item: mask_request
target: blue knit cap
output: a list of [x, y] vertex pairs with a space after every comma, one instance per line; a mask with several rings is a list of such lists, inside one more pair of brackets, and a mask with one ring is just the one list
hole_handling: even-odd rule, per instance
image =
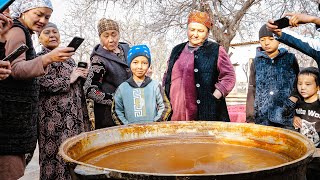
[[129, 67], [133, 59], [139, 56], [145, 56], [148, 60], [149, 64], [149, 68], [151, 64], [151, 59], [150, 48], [149, 50], [148, 46], [144, 45], [138, 45], [131, 47], [131, 48], [128, 53], [127, 60], [128, 65]]

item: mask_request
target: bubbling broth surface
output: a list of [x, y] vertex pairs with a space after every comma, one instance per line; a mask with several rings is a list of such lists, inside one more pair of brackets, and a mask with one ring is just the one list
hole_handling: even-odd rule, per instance
[[181, 141], [177, 140], [168, 140], [164, 139], [148, 139], [115, 144], [95, 151], [83, 157], [79, 160], [86, 163], [101, 167], [119, 170], [128, 171], [152, 173], [177, 174], [201, 174], [224, 173], [259, 169], [282, 164], [292, 160], [287, 157], [282, 156], [279, 154], [261, 149], [250, 147], [226, 144], [220, 144], [216, 142], [200, 142], [195, 139], [189, 138], [186, 140]]

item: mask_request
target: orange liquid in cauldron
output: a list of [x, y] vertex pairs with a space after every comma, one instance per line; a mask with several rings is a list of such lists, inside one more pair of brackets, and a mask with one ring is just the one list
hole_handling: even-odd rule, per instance
[[106, 168], [127, 171], [153, 173], [174, 174], [202, 174], [223, 173], [243, 171], [248, 171], [282, 164], [291, 161], [288, 157], [285, 157], [278, 154], [261, 149], [237, 145], [221, 144], [210, 142], [201, 142], [193, 141], [189, 139], [182, 142], [163, 139], [144, 139], [146, 140], [133, 141], [109, 146], [98, 150], [81, 158], [80, 161], [97, 166]]

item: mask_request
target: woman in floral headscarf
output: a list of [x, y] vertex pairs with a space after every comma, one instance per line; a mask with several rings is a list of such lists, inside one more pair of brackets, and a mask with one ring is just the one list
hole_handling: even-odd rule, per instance
[[235, 73], [233, 67], [227, 54], [223, 47], [216, 43], [208, 40], [209, 33], [212, 25], [210, 17], [206, 12], [194, 11], [190, 13], [188, 20], [188, 28], [187, 33], [189, 41], [178, 45], [172, 50], [168, 64], [168, 68], [164, 78], [164, 83], [166, 95], [169, 97], [172, 104], [172, 115], [171, 120], [203, 120], [230, 121], [225, 100], [226, 95], [233, 89], [235, 82]]
[[37, 129], [36, 122], [38, 109], [37, 106], [38, 101], [39, 87], [35, 78], [44, 74], [48, 65], [54, 62], [59, 62], [64, 61], [74, 55], [73, 48], [57, 48], [49, 53], [42, 56], [37, 57], [32, 42], [31, 35], [35, 32], [39, 32], [48, 22], [52, 12], [52, 6], [50, 0], [16, 0], [10, 7], [11, 15], [14, 19], [13, 27], [6, 34], [5, 54], [7, 55], [13, 51], [22, 44], [26, 44], [29, 49], [16, 59], [11, 62], [12, 69], [11, 75], [4, 80], [0, 81], [0, 179], [17, 179], [24, 175], [25, 163], [25, 154], [33, 152], [36, 146], [37, 138]]

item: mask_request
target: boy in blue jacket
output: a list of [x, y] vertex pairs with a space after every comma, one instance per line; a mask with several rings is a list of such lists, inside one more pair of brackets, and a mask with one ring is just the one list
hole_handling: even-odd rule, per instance
[[[279, 41], [289, 46], [294, 48], [307, 55], [313, 58], [316, 62], [319, 67], [320, 67], [320, 40], [318, 37], [314, 38], [304, 36], [291, 31], [286, 31], [288, 30], [283, 31], [273, 24], [275, 20], [268, 20], [267, 25], [268, 29], [273, 32]], [[320, 19], [319, 17], [306, 14], [296, 13], [288, 13], [283, 16], [289, 16], [289, 23], [292, 27], [296, 27], [301, 24], [314, 23], [318, 29], [320, 25]], [[314, 158], [308, 165], [307, 171], [306, 175], [308, 180], [316, 180], [320, 178], [320, 158]], [[316, 79], [317, 85], [319, 88], [319, 79]], [[298, 109], [300, 104], [298, 100], [297, 105]], [[290, 108], [295, 108], [294, 103]], [[295, 126], [297, 126], [297, 122], [295, 122]], [[320, 72], [320, 68], [317, 70]], [[318, 101], [314, 102], [318, 104]], [[312, 72], [308, 74], [313, 74]], [[296, 100], [292, 102], [296, 102]], [[320, 145], [318, 145], [318, 149], [319, 147]], [[315, 103], [310, 103], [313, 104]]]
[[133, 75], [131, 78], [121, 84], [116, 91], [114, 97], [112, 108], [112, 115], [114, 120], [117, 125], [140, 123], [154, 122], [165, 121], [167, 120], [171, 111], [170, 103], [163, 90], [160, 84], [146, 75], [151, 64], [151, 57], [149, 48], [145, 45], [136, 45], [131, 48], [128, 53], [127, 61], [129, 65]]
[[290, 53], [285, 48], [278, 48], [279, 43], [273, 36], [272, 32], [268, 31], [264, 24], [259, 31], [259, 39], [261, 46], [257, 48], [257, 54], [251, 65], [250, 70], [249, 85], [248, 89], [246, 110], [247, 122], [253, 122], [257, 124], [279, 127], [293, 129], [292, 124], [293, 112], [288, 116], [284, 116], [283, 113], [285, 111], [284, 107], [293, 102], [289, 100], [289, 98], [294, 86], [294, 82], [299, 71], [299, 67], [294, 54]]

